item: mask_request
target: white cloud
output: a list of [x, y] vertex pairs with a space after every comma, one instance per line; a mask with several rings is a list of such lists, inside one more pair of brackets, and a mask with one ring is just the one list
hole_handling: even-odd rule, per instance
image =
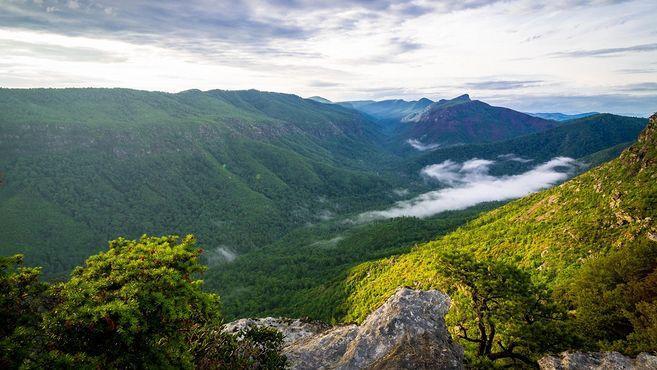
[[440, 147], [440, 144], [435, 143], [425, 144], [416, 139], [408, 139], [407, 142], [410, 145], [415, 149], [421, 151], [425, 151], [432, 150], [436, 149]]
[[316, 217], [320, 220], [325, 221], [327, 221], [335, 217], [335, 214], [329, 210], [321, 210], [317, 213]]
[[[40, 2], [5, 2], [0, 5], [0, 29], [7, 40], [29, 35], [28, 43], [47, 43], [57, 36], [64, 46], [86, 40], [98, 48], [113, 42], [123, 46], [111, 49], [120, 56], [132, 55], [118, 65], [104, 63], [52, 63], [52, 55], [35, 50], [29, 58], [2, 49], [4, 63], [8, 60], [21, 68], [12, 74], [0, 75], [0, 87], [44, 87], [42, 76], [55, 75], [64, 77], [47, 87], [88, 86], [117, 86], [153, 90], [178, 91], [193, 88], [257, 89], [290, 92], [305, 96], [320, 95], [334, 101], [376, 98], [441, 98], [459, 95], [465, 88], [474, 95], [484, 99], [513, 94], [512, 102], [523, 102], [516, 109], [531, 107], [533, 111], [561, 110], [552, 97], [580, 94], [590, 98], [619, 91], [618, 86], [657, 82], [657, 73], [646, 68], [657, 58], [657, 51], [644, 46], [657, 44], [653, 16], [657, 11], [657, 2], [649, 0], [619, 1], [563, 1], [541, 5], [529, 0], [493, 1], [415, 1], [405, 2], [319, 1], [248, 1], [240, 2], [192, 0], [182, 3], [167, 1], [152, 2], [95, 1], [93, 6], [80, 0]], [[654, 91], [621, 91], [625, 96], [640, 97], [654, 96]], [[654, 108], [644, 99], [638, 109], [648, 111]], [[319, 80], [332, 84], [320, 87], [313, 84]]]
[[508, 153], [510, 154], [506, 154], [500, 155], [498, 157], [499, 159], [513, 161], [521, 163], [528, 163], [534, 161], [531, 159], [523, 158], [516, 155], [512, 153]]
[[326, 240], [320, 240], [312, 243], [308, 246], [317, 247], [334, 247], [341, 241], [346, 238], [343, 236], [337, 236], [333, 238]]
[[461, 210], [485, 202], [507, 200], [521, 197], [548, 187], [566, 179], [570, 176], [577, 163], [574, 159], [565, 157], [557, 157], [547, 162], [541, 164], [526, 172], [516, 175], [495, 177], [488, 174], [489, 167], [496, 162], [487, 160], [473, 159], [460, 164], [449, 160], [439, 164], [428, 166], [422, 170], [422, 174], [438, 181], [449, 187], [423, 194], [410, 200], [397, 202], [394, 206], [386, 210], [367, 212], [358, 216], [359, 221], [408, 216], [423, 218], [432, 216], [441, 212], [449, 210]]
[[214, 249], [206, 250], [204, 255], [209, 265], [215, 265], [228, 262], [229, 263], [234, 261], [238, 256], [230, 247], [225, 246], [221, 246]]
[[402, 197], [406, 196], [410, 194], [410, 192], [409, 190], [404, 188], [399, 188], [401, 189], [394, 189], [393, 192], [396, 196], [401, 197]]
[[494, 161], [475, 158], [459, 164], [450, 160], [445, 161], [439, 164], [430, 165], [425, 167], [420, 171], [422, 175], [435, 180], [446, 185], [453, 186], [468, 183], [472, 183], [480, 181], [487, 180], [491, 178], [488, 174], [490, 166], [495, 163]]

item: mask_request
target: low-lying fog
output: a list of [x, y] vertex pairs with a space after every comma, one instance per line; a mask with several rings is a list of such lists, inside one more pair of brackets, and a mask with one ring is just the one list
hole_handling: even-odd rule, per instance
[[[462, 163], [457, 163], [450, 160], [425, 167], [421, 170], [421, 175], [436, 181], [447, 187], [422, 194], [412, 199], [398, 202], [392, 207], [386, 210], [367, 212], [359, 215], [359, 220], [363, 221], [404, 216], [412, 216], [422, 218], [432, 216], [443, 211], [464, 209], [485, 202], [507, 200], [521, 197], [551, 186], [566, 179], [571, 175], [578, 164], [574, 159], [566, 157], [557, 157], [545, 163], [540, 164], [525, 172], [517, 175], [493, 176], [489, 174], [490, 167], [498, 161], [475, 158]], [[527, 162], [531, 160], [509, 155], [499, 157], [500, 161], [510, 160]]]

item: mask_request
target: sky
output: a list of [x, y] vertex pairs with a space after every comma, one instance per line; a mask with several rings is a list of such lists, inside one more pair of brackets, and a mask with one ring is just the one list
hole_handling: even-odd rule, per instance
[[518, 1], [475, 0], [413, 1], [379, 0], [292, 0], [248, 1], [167, 0], [0, 0], [0, 87], [122, 87], [173, 92], [191, 89], [254, 89], [292, 93], [305, 97], [316, 95], [332, 100], [451, 98], [468, 92], [473, 98], [527, 112], [555, 112], [572, 113], [594, 111], [645, 116], [657, 111], [657, 5], [657, 1], [584, 0]]

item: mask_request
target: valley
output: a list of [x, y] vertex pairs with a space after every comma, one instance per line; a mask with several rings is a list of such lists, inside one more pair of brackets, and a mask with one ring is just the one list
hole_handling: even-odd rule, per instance
[[648, 370], [657, 369], [657, 38], [657, 0], [572, 0], [552, 2], [529, 0], [395, 0], [375, 1], [245, 0], [129, 1], [92, 0], [0, 0], [0, 369], [371, 370]]
[[[4, 255], [24, 252], [27, 265], [44, 266], [44, 276], [52, 281], [65, 279], [70, 271], [116, 236], [137, 239], [143, 234], [195, 234], [203, 251], [201, 259], [209, 268], [203, 275], [206, 289], [219, 294], [226, 319], [269, 316], [305, 317], [331, 323], [359, 322], [400, 286], [449, 290], [433, 263], [443, 251], [465, 251], [475, 257], [505, 261], [528, 271], [552, 290], [581, 301], [570, 285], [580, 281], [590, 268], [584, 261], [594, 254], [610, 260], [622, 257], [613, 252], [625, 244], [640, 257], [647, 247], [641, 240], [652, 226], [649, 216], [653, 209], [650, 164], [640, 173], [628, 158], [653, 144], [645, 132], [639, 144], [633, 144], [648, 120], [601, 113], [558, 123], [472, 100], [466, 95], [451, 100], [332, 103], [283, 94], [254, 91], [188, 91], [172, 94], [119, 89], [4, 90], [0, 90], [0, 154], [4, 181], [0, 191], [0, 252]], [[637, 199], [639, 203], [618, 204], [614, 194], [626, 194], [622, 199]], [[419, 142], [436, 143], [436, 137], [446, 138], [438, 145], [418, 148]], [[522, 348], [523, 354], [533, 355], [532, 348]], [[645, 275], [633, 277], [641, 285]], [[614, 210], [599, 207], [610, 202]], [[619, 219], [608, 219], [614, 211]]]

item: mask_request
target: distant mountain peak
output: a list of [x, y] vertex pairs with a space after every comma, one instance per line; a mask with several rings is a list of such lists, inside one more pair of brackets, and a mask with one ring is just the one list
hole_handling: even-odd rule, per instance
[[507, 108], [495, 107], [478, 100], [471, 100], [469, 94], [464, 94], [452, 99], [444, 99], [429, 105], [425, 109], [408, 115], [403, 118], [401, 122], [412, 123], [407, 129], [408, 138], [413, 139], [424, 137], [434, 142], [440, 142], [444, 144], [455, 144], [465, 142], [482, 142], [503, 140], [522, 135], [545, 130], [556, 126], [556, 122], [530, 116]]
[[307, 98], [307, 99], [322, 103], [328, 104], [332, 104], [332, 101], [329, 100], [320, 96], [314, 96]]
[[461, 104], [472, 102], [470, 98], [469, 94], [464, 94], [459, 96], [452, 99], [442, 99], [432, 104], [426, 108], [426, 111], [441, 109]]

